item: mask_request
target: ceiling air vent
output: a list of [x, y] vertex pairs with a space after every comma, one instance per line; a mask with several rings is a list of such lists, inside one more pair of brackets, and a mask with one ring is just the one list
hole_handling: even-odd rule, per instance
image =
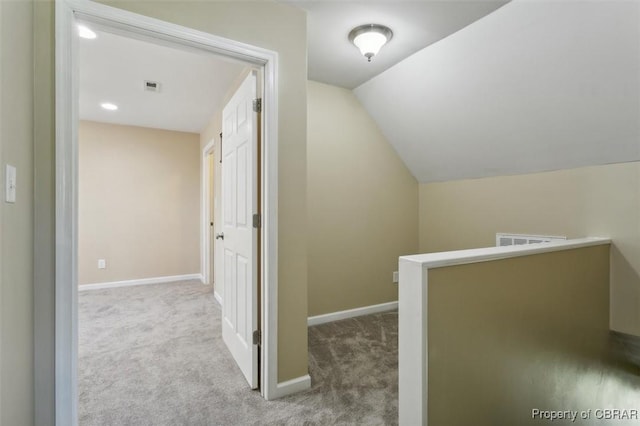
[[144, 83], [144, 89], [145, 91], [156, 92], [156, 93], [160, 92], [161, 86], [160, 82], [145, 80]]
[[566, 240], [568, 238], [565, 236], [548, 236], [534, 235], [516, 234], [496, 233], [496, 246], [503, 246], [520, 245], [540, 243], [562, 240]]

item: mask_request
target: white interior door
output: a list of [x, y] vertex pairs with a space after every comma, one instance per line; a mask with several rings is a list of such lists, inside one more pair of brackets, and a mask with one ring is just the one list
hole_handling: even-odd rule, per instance
[[222, 331], [224, 341], [252, 388], [258, 388], [258, 346], [253, 344], [253, 331], [258, 329], [257, 300], [257, 229], [253, 227], [253, 214], [258, 212], [257, 207], [257, 115], [252, 109], [257, 90], [255, 73], [251, 73], [244, 81], [223, 110], [222, 169], [223, 223], [223, 275], [224, 279]]

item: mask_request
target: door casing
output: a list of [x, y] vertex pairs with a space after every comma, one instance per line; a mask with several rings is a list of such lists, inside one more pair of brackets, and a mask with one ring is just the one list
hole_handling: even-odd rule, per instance
[[[139, 37], [222, 55], [262, 68], [263, 78], [263, 111], [261, 133], [261, 209], [263, 216], [261, 232], [261, 322], [262, 326], [261, 367], [261, 393], [267, 399], [275, 399], [282, 395], [277, 380], [277, 348], [278, 220], [277, 216], [278, 190], [278, 53], [272, 51], [86, 0], [55, 0], [55, 124], [56, 128], [55, 147], [56, 198], [55, 301], [55, 386], [56, 425], [78, 425], [77, 364], [78, 355], [77, 306], [77, 268], [78, 152], [78, 45], [75, 30], [78, 20], [132, 37]], [[35, 324], [45, 330], [48, 324]]]
[[210, 223], [212, 221], [213, 211], [211, 207], [212, 201], [211, 202], [213, 188], [210, 176], [213, 171], [210, 169], [210, 156], [214, 156], [215, 143], [215, 139], [211, 139], [202, 150], [201, 160], [201, 271], [203, 283], [210, 284], [214, 281], [214, 277], [212, 273], [212, 253], [214, 250], [214, 241], [211, 237], [212, 231]]

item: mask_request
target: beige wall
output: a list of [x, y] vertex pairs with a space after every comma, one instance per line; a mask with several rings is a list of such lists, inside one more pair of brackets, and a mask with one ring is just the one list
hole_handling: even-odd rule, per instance
[[570, 237], [593, 236], [607, 236], [613, 238], [611, 272], [611, 327], [615, 330], [640, 336], [640, 163], [626, 163], [533, 174], [447, 182], [420, 185], [420, 252], [429, 252], [488, 246], [495, 245], [495, 232], [502, 232], [561, 235]]
[[[86, 121], [80, 121], [79, 133], [78, 281], [80, 285], [87, 284], [200, 273], [200, 174], [199, 135], [197, 134]], [[106, 259], [106, 269], [97, 269], [98, 259]]]
[[[0, 154], [2, 198], [0, 202], [0, 257], [2, 261], [0, 271], [0, 425], [28, 425], [34, 423], [34, 379], [33, 366], [34, 352], [33, 329], [33, 238], [34, 234], [33, 169], [33, 113], [33, 53], [33, 1], [0, 1]], [[17, 189], [16, 202], [12, 204], [4, 203], [5, 164], [11, 164], [17, 168]]]
[[[609, 342], [608, 323], [608, 246], [596, 246], [587, 248], [429, 270], [428, 307], [428, 408], [429, 424], [454, 426], [461, 425], [506, 425], [549, 424], [548, 420], [532, 419], [532, 409], [555, 410], [584, 410], [602, 408], [636, 409], [640, 395], [638, 376], [616, 357]], [[634, 424], [638, 422], [597, 421], [594, 412], [591, 421], [557, 421], [552, 424]]]
[[35, 35], [34, 50], [34, 67], [35, 73], [34, 92], [34, 135], [35, 153], [34, 158], [35, 174], [34, 199], [35, 235], [33, 248], [34, 256], [34, 335], [26, 334], [34, 340], [35, 404], [35, 425], [52, 425], [55, 414], [54, 387], [55, 383], [54, 359], [55, 315], [54, 310], [55, 290], [54, 286], [55, 274], [55, 215], [54, 202], [55, 192], [54, 179], [55, 173], [54, 136], [55, 132], [54, 121], [54, 43], [53, 30], [54, 24], [53, 1], [35, 1], [34, 19]]
[[310, 316], [322, 314], [397, 300], [397, 284], [392, 283], [392, 273], [398, 269], [399, 255], [416, 254], [418, 247], [418, 184], [351, 91], [334, 86], [308, 81], [308, 148], [307, 152], [309, 263], [308, 299]]

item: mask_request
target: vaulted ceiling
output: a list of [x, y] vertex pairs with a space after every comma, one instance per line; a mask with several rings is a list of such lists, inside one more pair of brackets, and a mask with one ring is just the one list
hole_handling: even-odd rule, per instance
[[356, 94], [418, 181], [427, 182], [525, 173], [640, 160], [640, 3], [619, 1], [606, 2], [524, 1], [516, 0], [454, 34], [420, 51], [355, 89]]

